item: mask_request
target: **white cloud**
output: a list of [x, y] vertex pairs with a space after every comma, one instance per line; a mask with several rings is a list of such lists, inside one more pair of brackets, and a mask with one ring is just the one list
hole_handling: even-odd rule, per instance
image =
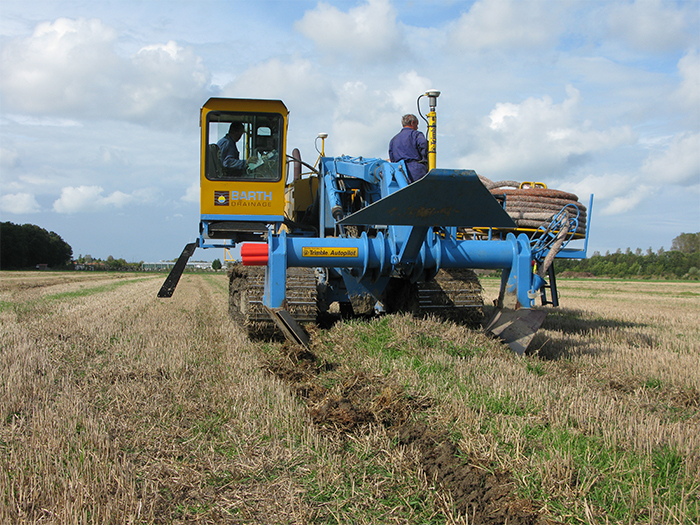
[[589, 175], [578, 181], [566, 181], [556, 188], [578, 195], [580, 201], [587, 205], [589, 194], [594, 194], [594, 205], [597, 210], [602, 205], [600, 214], [604, 216], [620, 215], [635, 209], [641, 203], [653, 195], [659, 185], [644, 182], [644, 178], [637, 174], [621, 173], [608, 173], [601, 175]]
[[0, 196], [0, 211], [13, 214], [26, 214], [37, 213], [41, 211], [41, 207], [35, 199], [34, 195], [26, 193], [19, 193], [15, 194], [9, 194]]
[[399, 87], [390, 92], [393, 104], [397, 111], [403, 112], [404, 114], [410, 111], [415, 113], [416, 101], [417, 97], [421, 94], [432, 88], [431, 82], [428, 78], [420, 76], [415, 70], [413, 70], [399, 74]]
[[678, 69], [682, 79], [681, 85], [675, 94], [682, 106], [695, 112], [695, 117], [700, 119], [700, 55], [697, 48], [690, 51], [679, 60], [678, 65]]
[[16, 148], [0, 146], [0, 167], [5, 169], [12, 168], [17, 166], [19, 162], [19, 158], [18, 153]]
[[509, 103], [498, 103], [473, 136], [474, 151], [459, 160], [461, 166], [473, 169], [490, 178], [517, 180], [547, 179], [562, 180], [575, 168], [588, 161], [596, 153], [634, 142], [636, 138], [629, 126], [617, 127], [604, 130], [595, 129], [592, 123], [580, 117], [582, 97], [576, 88], [567, 86], [567, 98], [560, 104], [554, 103], [551, 97], [529, 98], [519, 104]]
[[8, 115], [7, 118], [11, 121], [24, 126], [53, 127], [65, 128], [70, 127], [81, 127], [82, 125], [79, 121], [72, 119], [38, 116], [16, 114], [18, 115]]
[[117, 165], [121, 166], [129, 164], [128, 156], [125, 151], [111, 146], [101, 145], [98, 148], [97, 158], [103, 163], [107, 165]]
[[400, 117], [394, 105], [394, 98], [391, 93], [383, 90], [369, 88], [364, 82], [350, 81], [338, 86], [336, 95], [338, 101], [333, 113], [331, 132], [334, 155], [346, 154], [351, 156], [380, 157], [386, 158], [388, 142], [392, 135], [397, 132], [400, 127]]
[[99, 200], [100, 205], [111, 205], [117, 208], [120, 208], [132, 202], [133, 202], [133, 197], [124, 193], [120, 191], [115, 191], [106, 197]]
[[99, 201], [105, 198], [102, 196], [103, 188], [96, 186], [81, 186], [77, 187], [67, 187], [63, 188], [59, 199], [54, 202], [53, 207], [55, 212], [69, 214], [86, 211], [95, 211], [100, 210]]
[[38, 25], [31, 37], [12, 41], [5, 47], [2, 58], [3, 79], [1, 85], [6, 103], [11, 107], [32, 113], [59, 113], [76, 109], [96, 102], [90, 98], [114, 98], [117, 82], [113, 82], [123, 74], [122, 64], [111, 49], [117, 36], [114, 31], [96, 19], [74, 19], [60, 18], [53, 23], [45, 22]]
[[396, 12], [389, 0], [366, 0], [363, 4], [351, 9], [346, 13], [324, 2], [320, 2], [314, 10], [306, 12], [303, 18], [296, 23], [296, 29], [315, 42], [321, 51], [341, 57], [347, 56], [364, 61], [381, 62], [389, 60], [402, 51], [402, 30], [397, 23]]
[[647, 138], [639, 141], [639, 145], [652, 148], [652, 152], [643, 164], [640, 169], [626, 173], [607, 173], [603, 175], [589, 175], [578, 181], [565, 181], [559, 188], [576, 194], [580, 197], [593, 193], [597, 203], [602, 202], [602, 216], [620, 215], [635, 210], [642, 203], [655, 195], [660, 187], [680, 186], [700, 188], [700, 134], [683, 134], [675, 137], [663, 137]]
[[610, 38], [621, 39], [633, 48], [648, 52], [660, 52], [684, 48], [692, 38], [685, 29], [698, 23], [697, 2], [691, 2], [685, 5], [680, 5], [674, 2], [659, 0], [637, 0], [633, 2], [618, 2], [610, 5], [607, 23]]
[[76, 117], [122, 118], [144, 121], [159, 115], [156, 124], [172, 123], [174, 116], [182, 116], [183, 101], [193, 101], [198, 105], [208, 94], [209, 74], [199, 58], [189, 49], [178, 46], [173, 40], [165, 44], [145, 46], [132, 57], [122, 57], [117, 52], [117, 33], [98, 19], [76, 19], [61, 18], [53, 22], [45, 22], [38, 25], [30, 37], [13, 39], [5, 47], [0, 58], [0, 64], [3, 74], [0, 78], [0, 92], [7, 110], [45, 117], [66, 116]]
[[186, 191], [185, 195], [181, 196], [181, 200], [185, 202], [199, 203], [200, 199], [200, 185], [198, 181], [189, 186]]
[[625, 213], [635, 209], [641, 202], [647, 199], [654, 194], [655, 186], [641, 184], [631, 188], [623, 195], [613, 198], [611, 202], [605, 206], [601, 214], [605, 216], [617, 215]]
[[573, 181], [566, 181], [556, 188], [576, 194], [580, 200], [585, 201], [585, 197], [591, 194], [595, 195], [596, 200], [608, 201], [628, 192], [636, 183], [632, 176], [627, 174], [611, 173], [607, 173], [600, 175], [590, 174], [579, 180]]
[[335, 100], [332, 86], [328, 77], [308, 60], [295, 58], [286, 63], [278, 58], [272, 58], [253, 66], [239, 75], [234, 82], [223, 88], [223, 96], [245, 98], [266, 98], [283, 100], [288, 108], [303, 114], [307, 114], [311, 112], [322, 113], [328, 110], [334, 106]]
[[77, 187], [64, 187], [61, 192], [61, 196], [54, 202], [53, 206], [54, 212], [65, 214], [70, 214], [82, 212], [87, 212], [104, 211], [109, 208], [122, 208], [130, 204], [136, 203], [153, 202], [153, 191], [149, 189], [140, 189], [128, 194], [119, 191], [115, 191], [106, 196], [103, 195], [104, 189], [99, 186], [83, 186]]
[[561, 13], [565, 6], [563, 2], [544, 2], [540, 0], [479, 0], [472, 5], [468, 12], [464, 13], [450, 30], [450, 42], [460, 49], [485, 50], [500, 49], [535, 49], [550, 45], [556, 41], [562, 29]]
[[690, 185], [700, 184], [700, 134], [683, 134], [674, 138], [663, 152], [651, 154], [642, 167], [642, 172], [650, 182], [656, 181], [662, 184], [672, 184], [685, 186]]
[[123, 94], [127, 101], [128, 114], [137, 118], [157, 112], [161, 114], [189, 105], [185, 102], [196, 101], [199, 106], [208, 96], [207, 90], [210, 80], [210, 74], [199, 57], [190, 49], [181, 47], [173, 40], [164, 45], [152, 45], [141, 48], [131, 61], [133, 81], [123, 86]]

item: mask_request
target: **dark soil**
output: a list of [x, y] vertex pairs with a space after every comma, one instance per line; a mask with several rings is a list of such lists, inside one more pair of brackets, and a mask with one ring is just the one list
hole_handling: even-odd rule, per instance
[[[470, 524], [479, 525], [532, 525], [545, 523], [530, 501], [517, 499], [512, 478], [508, 472], [491, 469], [473, 457], [465, 456], [446, 434], [436, 433], [426, 425], [416, 421], [416, 416], [430, 407], [430, 400], [413, 396], [384, 376], [370, 376], [359, 370], [349, 374], [337, 364], [321, 362], [312, 352], [286, 344], [282, 355], [267, 363], [267, 370], [290, 385], [293, 391], [306, 402], [312, 421], [321, 431], [343, 436], [371, 424], [381, 426], [395, 432], [397, 446], [415, 447], [419, 454], [421, 470], [443, 490], [449, 493], [456, 509], [461, 515], [468, 516]], [[331, 379], [334, 375], [341, 385], [331, 390], [321, 384], [321, 379]]]
[[412, 423], [399, 429], [399, 443], [403, 445], [413, 445], [421, 452], [421, 466], [427, 477], [449, 492], [459, 513], [469, 517], [469, 523], [489, 525], [505, 524], [532, 525], [542, 523], [537, 512], [529, 501], [517, 499], [514, 494], [514, 486], [510, 474], [502, 470], [490, 471], [480, 465], [472, 458], [464, 458], [455, 444], [446, 436], [436, 434], [424, 425], [419, 423]]

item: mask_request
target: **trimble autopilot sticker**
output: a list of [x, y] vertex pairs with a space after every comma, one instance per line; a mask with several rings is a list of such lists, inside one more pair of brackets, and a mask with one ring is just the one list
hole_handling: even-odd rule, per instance
[[358, 248], [342, 248], [320, 247], [302, 247], [302, 257], [325, 257], [358, 258]]

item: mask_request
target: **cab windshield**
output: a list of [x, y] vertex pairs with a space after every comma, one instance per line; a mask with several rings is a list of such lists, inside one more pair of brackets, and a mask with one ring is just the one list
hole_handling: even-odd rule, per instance
[[213, 180], [245, 180], [278, 181], [282, 175], [282, 164], [280, 157], [282, 153], [282, 142], [281, 131], [283, 124], [282, 116], [278, 114], [260, 113], [243, 113], [212, 111], [207, 114], [206, 178]]

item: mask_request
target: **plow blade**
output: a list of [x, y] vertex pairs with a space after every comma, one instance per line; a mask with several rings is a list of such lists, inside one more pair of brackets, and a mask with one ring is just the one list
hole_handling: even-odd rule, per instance
[[194, 253], [197, 246], [196, 242], [186, 245], [158, 293], [158, 298], [171, 298], [176, 287], [189, 259]]
[[286, 339], [294, 342], [302, 346], [307, 349], [309, 349], [309, 334], [298, 324], [287, 310], [283, 308], [270, 308], [265, 306], [266, 310], [279, 329], [282, 331]]
[[510, 346], [518, 355], [522, 355], [527, 349], [535, 334], [542, 324], [548, 312], [542, 310], [524, 309], [513, 310], [507, 309], [499, 309], [495, 313], [485, 328], [485, 331], [490, 333], [497, 337]]

